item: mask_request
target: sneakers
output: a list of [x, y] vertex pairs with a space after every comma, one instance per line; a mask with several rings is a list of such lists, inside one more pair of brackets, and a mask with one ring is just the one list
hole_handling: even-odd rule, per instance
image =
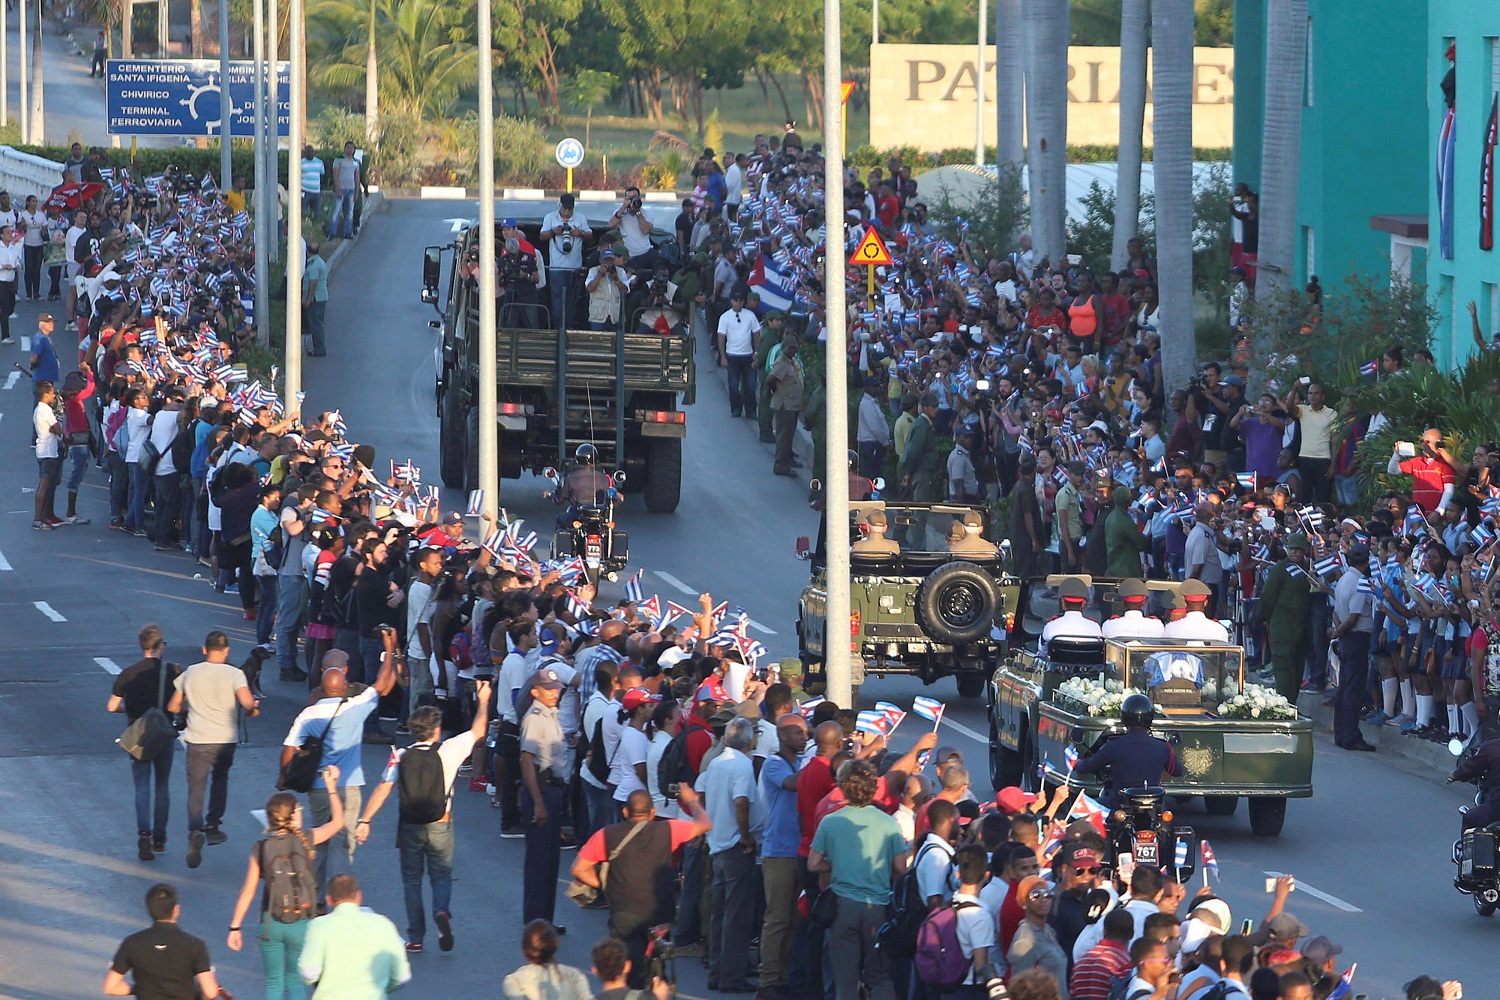
[[231, 583], [225, 586], [221, 592], [228, 595], [239, 595], [239, 587], [237, 583]]
[[441, 951], [446, 952], [453, 950], [454, 940], [450, 914], [444, 911], [439, 911], [434, 914], [434, 920], [439, 932], [438, 943]]
[[471, 777], [468, 784], [468, 790], [471, 792], [484, 792], [488, 786], [488, 782], [486, 776], [479, 776], [477, 777]]
[[48, 522], [41, 520], [34, 520], [31, 526], [33, 530], [52, 530], [53, 526]]
[[1412, 721], [1412, 716], [1405, 713], [1401, 713], [1387, 721], [1387, 725], [1398, 727], [1402, 727]]
[[201, 865], [203, 848], [205, 841], [205, 834], [201, 831], [195, 831], [190, 836], [189, 844], [186, 857], [187, 868], [196, 869]]
[[73, 514], [64, 519], [65, 523], [73, 525], [86, 525], [91, 523], [90, 519], [77, 514]]
[[252, 608], [244, 611], [244, 619], [252, 621], [258, 620], [258, 612], [256, 608]]
[[405, 945], [405, 949], [408, 954], [416, 954], [424, 952], [424, 945], [420, 942], [414, 942], [408, 941]]
[[204, 835], [206, 839], [206, 843], [211, 846], [215, 846], [225, 842], [230, 838], [217, 827], [209, 827], [204, 829]]
[[1368, 724], [1373, 725], [1383, 725], [1390, 721], [1390, 717], [1385, 714], [1383, 710], [1377, 710], [1363, 721]]
[[148, 537], [148, 532], [143, 528], [137, 528], [130, 532], [136, 537]]
[[155, 854], [161, 854], [165, 853], [166, 845], [165, 839], [159, 840], [153, 839], [151, 845], [152, 849]]
[[123, 531], [125, 530], [123, 519], [119, 518], [112, 518], [109, 525], [110, 530]]
[[170, 545], [158, 543], [153, 545], [153, 550], [159, 552], [167, 552], [174, 551], [175, 547]]
[[138, 858], [142, 861], [150, 861], [154, 860], [154, 856], [153, 845], [149, 834], [142, 834], [138, 836]]
[[[524, 839], [525, 835], [524, 829], [518, 824], [511, 826], [503, 826], [500, 835], [502, 839]], [[496, 805], [498, 808], [499, 804], [497, 799]]]

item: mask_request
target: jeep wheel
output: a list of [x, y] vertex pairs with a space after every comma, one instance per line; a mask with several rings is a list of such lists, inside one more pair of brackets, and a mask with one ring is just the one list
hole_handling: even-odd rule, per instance
[[1000, 741], [1000, 735], [993, 715], [991, 715], [989, 725], [990, 761], [990, 774], [992, 787], [998, 789], [1019, 784], [1022, 766], [1020, 753], [1005, 746]]
[[955, 675], [958, 693], [961, 697], [970, 699], [982, 697], [984, 693], [986, 678], [982, 672], [969, 671], [959, 673]]
[[1252, 833], [1258, 837], [1275, 837], [1280, 835], [1284, 823], [1286, 800], [1282, 798], [1257, 796], [1249, 799], [1248, 808]]
[[802, 688], [809, 697], [820, 697], [826, 692], [826, 673], [818, 672], [805, 675], [802, 682]]
[[1232, 795], [1204, 795], [1204, 804], [1207, 814], [1214, 816], [1231, 816], [1236, 812], [1239, 797]]
[[[972, 563], [959, 561], [948, 563], [936, 569], [921, 582], [916, 595], [917, 620], [929, 636], [940, 643], [957, 645], [978, 641], [989, 634], [994, 616], [999, 607], [999, 594], [993, 579], [987, 572]], [[979, 691], [984, 686], [981, 677]]]
[[1044, 783], [1038, 772], [1040, 757], [1032, 739], [1026, 735], [1027, 725], [1023, 719], [1023, 734], [1021, 738], [1019, 757], [1022, 763], [1019, 780], [1014, 782], [1027, 792], [1038, 793], [1043, 790]]

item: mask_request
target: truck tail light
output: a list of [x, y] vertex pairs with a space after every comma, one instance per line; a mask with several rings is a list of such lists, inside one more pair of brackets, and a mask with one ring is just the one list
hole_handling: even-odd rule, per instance
[[664, 423], [685, 424], [685, 411], [643, 410], [637, 412], [637, 419], [647, 423]]
[[850, 632], [851, 636], [856, 636], [860, 633], [861, 615], [859, 611], [855, 611], [851, 613], [850, 624]]
[[497, 404], [497, 414], [505, 416], [528, 415], [532, 415], [533, 409], [532, 405], [512, 402], [503, 402]]
[[1007, 612], [1004, 617], [1004, 623], [1005, 629], [1008, 633], [1014, 630], [1015, 622], [1015, 616], [1014, 612]]

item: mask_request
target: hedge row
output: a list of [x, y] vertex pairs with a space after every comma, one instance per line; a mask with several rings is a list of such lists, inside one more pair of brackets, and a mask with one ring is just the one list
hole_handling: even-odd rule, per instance
[[[950, 148], [937, 152], [924, 152], [913, 146], [905, 146], [882, 149], [863, 144], [850, 154], [850, 164], [863, 169], [878, 166], [884, 168], [891, 157], [897, 158], [904, 164], [924, 169], [941, 166], [973, 164], [973, 147]], [[1115, 162], [1118, 156], [1118, 145], [1071, 145], [1067, 147], [1069, 163]], [[1232, 149], [1225, 147], [1193, 147], [1194, 161], [1228, 161], [1232, 159]], [[993, 162], [996, 155], [995, 147], [986, 147], [986, 160]], [[1152, 160], [1152, 149], [1148, 147], [1143, 150], [1143, 158], [1147, 163]]]
[[[193, 147], [151, 148], [138, 147], [133, 158], [128, 148], [103, 148], [108, 166], [128, 166], [133, 160], [141, 162], [145, 175], [150, 176], [162, 173], [168, 165], [175, 165], [200, 178], [210, 172], [221, 186], [225, 186], [220, 174], [220, 150], [214, 145], [206, 149]], [[15, 145], [14, 149], [59, 162], [67, 161], [70, 147], [54, 145]], [[253, 154], [250, 149], [232, 148], [232, 169], [236, 175], [243, 175], [253, 183], [254, 169]], [[280, 151], [278, 155], [278, 171], [283, 183], [287, 176], [288, 151]], [[342, 150], [316, 149], [317, 156], [329, 162], [342, 155]]]

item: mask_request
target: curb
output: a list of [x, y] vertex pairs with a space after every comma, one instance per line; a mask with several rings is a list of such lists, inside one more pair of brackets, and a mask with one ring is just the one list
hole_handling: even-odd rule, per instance
[[[364, 221], [386, 208], [386, 201], [383, 192], [372, 192], [367, 196], [365, 207], [361, 215], [361, 223], [360, 233], [364, 231]], [[330, 278], [342, 262], [348, 251], [359, 239], [361, 234], [357, 234], [351, 239], [343, 240], [328, 260]]]
[[[1365, 740], [1377, 748], [1378, 756], [1387, 759], [1398, 756], [1430, 769], [1433, 774], [1445, 776], [1453, 769], [1454, 759], [1448, 752], [1446, 744], [1440, 744], [1402, 734], [1395, 726], [1359, 724]], [[1332, 734], [1334, 709], [1323, 704], [1325, 695], [1303, 693], [1298, 700], [1299, 712], [1313, 720], [1316, 732]]]
[[[470, 188], [422, 186], [418, 187], [392, 187], [385, 189], [391, 197], [451, 200], [478, 200], [478, 189]], [[497, 200], [539, 200], [558, 198], [564, 191], [560, 189], [518, 188], [497, 188], [496, 194]], [[580, 189], [573, 192], [579, 201], [590, 202], [621, 200], [624, 196], [623, 190], [586, 190]], [[643, 200], [648, 203], [665, 204], [677, 204], [689, 193], [652, 191], [642, 193]]]

